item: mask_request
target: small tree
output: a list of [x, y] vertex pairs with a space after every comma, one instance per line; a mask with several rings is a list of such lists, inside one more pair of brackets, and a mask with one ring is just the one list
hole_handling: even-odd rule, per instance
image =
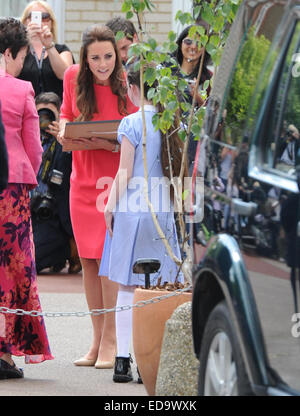
[[[141, 73], [141, 104], [143, 119], [143, 153], [145, 177], [145, 196], [152, 215], [154, 224], [170, 256], [183, 272], [186, 281], [191, 282], [191, 260], [188, 247], [188, 238], [184, 221], [184, 215], [183, 202], [191, 196], [189, 189], [182, 192], [182, 185], [184, 181], [184, 167], [186, 163], [189, 141], [192, 134], [194, 140], [200, 140], [205, 111], [207, 96], [207, 89], [212, 81], [205, 81], [201, 90], [201, 96], [204, 104], [196, 109], [196, 92], [199, 87], [204, 61], [204, 52], [202, 55], [193, 98], [192, 104], [181, 101], [179, 97], [185, 95], [188, 82], [172, 70], [178, 65], [173, 55], [177, 48], [176, 40], [177, 34], [170, 30], [165, 42], [159, 46], [155, 38], [145, 32], [144, 25], [144, 11], [154, 12], [156, 6], [154, 1], [146, 0], [123, 0], [122, 9], [128, 20], [136, 15], [138, 23], [138, 35], [139, 43], [133, 45], [130, 50], [130, 55], [140, 58], [135, 64]], [[159, 81], [158, 86], [149, 90], [147, 98], [155, 105], [160, 102], [164, 110], [153, 118], [153, 123], [156, 129], [160, 129], [164, 133], [168, 132], [167, 140], [172, 140], [172, 128], [175, 124], [175, 120], [178, 115], [188, 114], [188, 118], [182, 123], [178, 132], [179, 136], [184, 143], [184, 148], [180, 174], [176, 181], [173, 176], [171, 158], [169, 157], [170, 176], [174, 190], [174, 203], [179, 209], [180, 239], [185, 253], [184, 260], [178, 259], [173, 252], [157, 221], [154, 209], [148, 197], [148, 174], [146, 154], [146, 129], [144, 109], [144, 82], [148, 82], [149, 87], [153, 86], [155, 80]], [[228, 32], [228, 27], [232, 22], [239, 6], [240, 0], [211, 0], [210, 2], [202, 0], [194, 0], [193, 14], [178, 12], [175, 18], [183, 25], [192, 25], [188, 35], [197, 42], [199, 48], [204, 47], [211, 57], [215, 70], [219, 64], [223, 48]], [[157, 62], [156, 68], [150, 67], [144, 72], [145, 62]], [[120, 32], [116, 36], [117, 40], [125, 36]], [[203, 25], [196, 25], [200, 21]], [[182, 266], [187, 262], [187, 267]]]

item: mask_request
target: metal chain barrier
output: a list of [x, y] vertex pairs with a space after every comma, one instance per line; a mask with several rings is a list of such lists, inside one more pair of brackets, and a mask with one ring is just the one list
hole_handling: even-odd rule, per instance
[[180, 294], [192, 290], [192, 285], [188, 286], [188, 287], [174, 291], [169, 294], [155, 297], [151, 299], [144, 301], [139, 301], [133, 305], [126, 305], [113, 308], [109, 309], [93, 309], [89, 311], [85, 312], [52, 312], [30, 311], [25, 311], [21, 309], [10, 309], [6, 307], [0, 307], [0, 313], [7, 314], [14, 314], [18, 316], [25, 316], [37, 317], [41, 316], [46, 317], [84, 317], [90, 315], [95, 316], [99, 316], [106, 313], [115, 312], [120, 312], [125, 310], [129, 310], [133, 308], [140, 308], [146, 306], [150, 304], [155, 304], [171, 297], [180, 295]]

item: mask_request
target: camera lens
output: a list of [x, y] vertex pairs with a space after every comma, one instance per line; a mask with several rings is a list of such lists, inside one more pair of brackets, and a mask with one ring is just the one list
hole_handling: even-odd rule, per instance
[[56, 120], [56, 118], [54, 112], [49, 109], [45, 108], [43, 108], [38, 111], [40, 127], [40, 130], [43, 131], [47, 130], [48, 126], [54, 121]]
[[53, 214], [53, 205], [51, 199], [47, 198], [43, 198], [37, 210], [37, 215], [39, 220], [44, 221], [46, 221], [52, 218]]
[[54, 210], [54, 202], [53, 198], [51, 194], [47, 193], [47, 194], [42, 196], [44, 197], [42, 198], [38, 208], [36, 211], [37, 218], [41, 221], [46, 221], [50, 220], [53, 216]]

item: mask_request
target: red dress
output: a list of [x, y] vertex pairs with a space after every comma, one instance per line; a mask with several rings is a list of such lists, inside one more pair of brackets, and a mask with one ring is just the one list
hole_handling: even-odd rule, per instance
[[[120, 153], [115, 153], [104, 150], [87, 150], [85, 151], [73, 151], [73, 162], [71, 178], [70, 199], [70, 207], [73, 230], [80, 257], [84, 258], [97, 259], [101, 259], [105, 238], [106, 228], [103, 211], [104, 202], [106, 203], [113, 180], [119, 167]], [[92, 121], [103, 120], [119, 120], [125, 117], [118, 112], [118, 103], [117, 96], [112, 93], [110, 86], [105, 86], [94, 84], [96, 98], [99, 112], [94, 115]], [[73, 121], [80, 115], [79, 111], [76, 105], [76, 77], [79, 69], [79, 65], [72, 65], [65, 73], [63, 103], [61, 109], [61, 118]], [[129, 114], [138, 110], [127, 97], [127, 111]]]

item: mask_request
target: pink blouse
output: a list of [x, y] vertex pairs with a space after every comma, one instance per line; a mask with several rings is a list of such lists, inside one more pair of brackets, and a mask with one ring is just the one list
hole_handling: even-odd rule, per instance
[[9, 162], [9, 183], [19, 183], [33, 185], [37, 184], [36, 178], [42, 159], [42, 148], [40, 138], [39, 119], [35, 105], [33, 88], [30, 82], [17, 79], [6, 73], [5, 76], [0, 76], [0, 96], [2, 119], [5, 130], [5, 139], [7, 147]]

